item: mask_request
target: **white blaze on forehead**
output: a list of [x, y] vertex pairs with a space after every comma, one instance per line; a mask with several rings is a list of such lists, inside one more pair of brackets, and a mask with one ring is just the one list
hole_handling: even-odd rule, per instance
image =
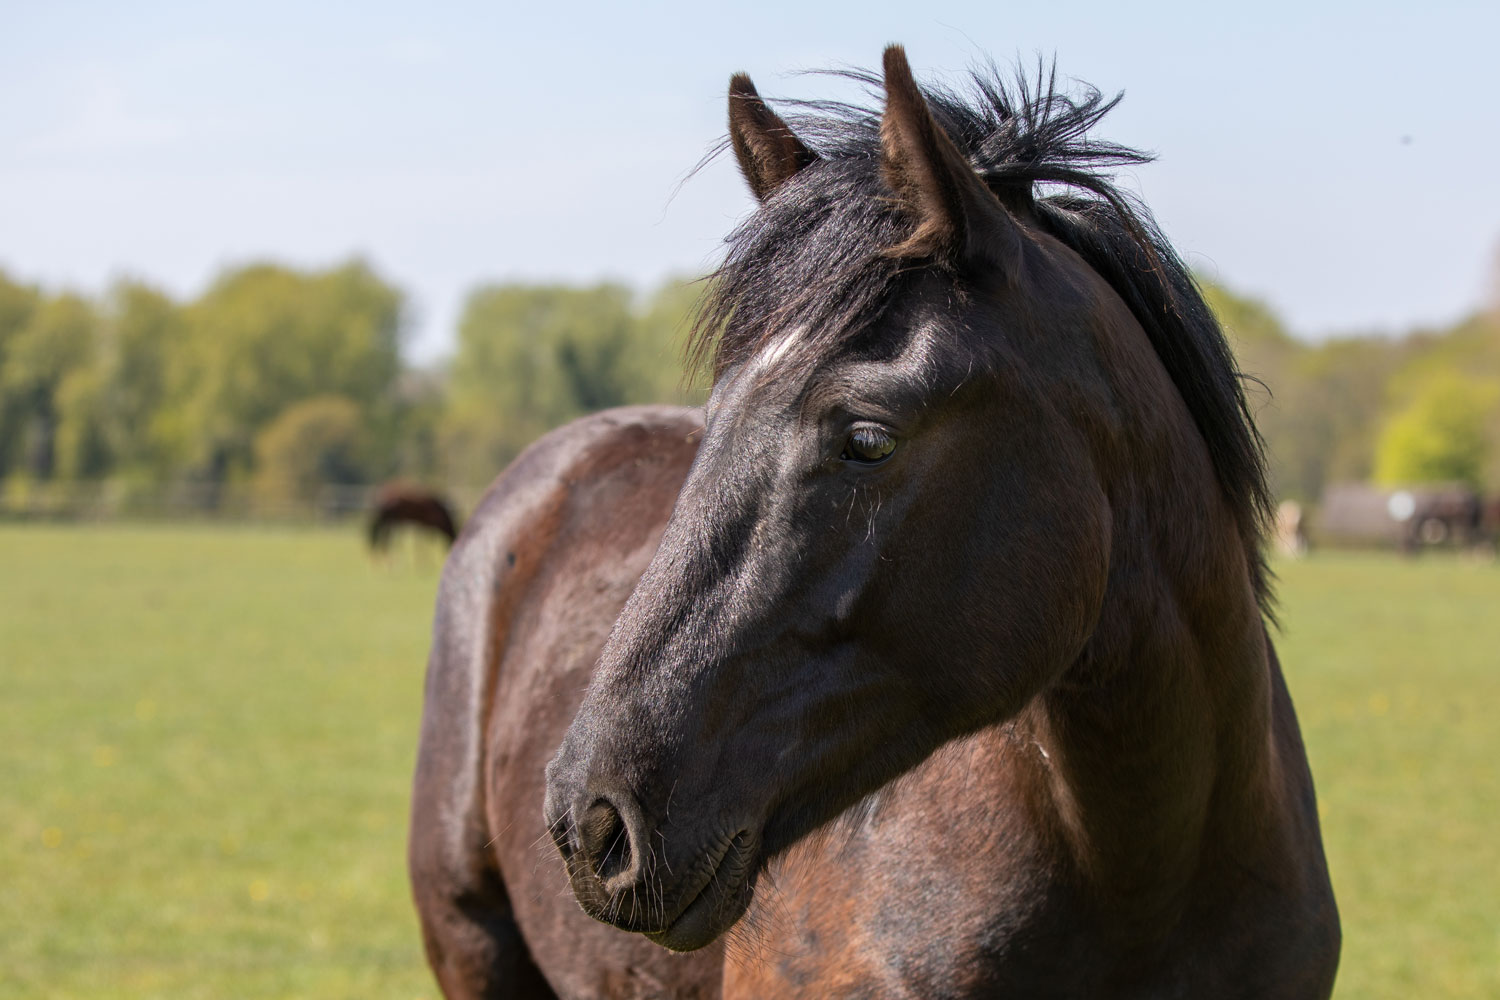
[[752, 378], [776, 364], [807, 331], [806, 326], [800, 326], [784, 332], [771, 339], [746, 366], [745, 372]]
[[707, 415], [711, 418], [722, 399], [722, 395], [731, 385], [748, 387], [754, 385], [757, 379], [786, 355], [794, 344], [807, 333], [807, 326], [799, 326], [774, 336], [754, 357], [742, 365], [727, 379], [714, 389], [707, 404]]

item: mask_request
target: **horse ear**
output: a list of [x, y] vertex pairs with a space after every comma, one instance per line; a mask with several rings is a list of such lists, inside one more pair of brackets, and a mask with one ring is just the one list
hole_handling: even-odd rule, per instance
[[817, 155], [807, 148], [785, 123], [763, 102], [747, 74], [734, 74], [729, 84], [729, 125], [731, 141], [743, 174], [757, 199], [764, 202], [774, 190], [798, 171], [817, 159]]
[[919, 223], [910, 238], [887, 252], [895, 256], [928, 256], [958, 262], [986, 259], [995, 264], [1010, 259], [1018, 252], [1019, 231], [1013, 219], [939, 124], [915, 82], [902, 46], [892, 44], [884, 52], [885, 111], [881, 123], [881, 170], [886, 181]]

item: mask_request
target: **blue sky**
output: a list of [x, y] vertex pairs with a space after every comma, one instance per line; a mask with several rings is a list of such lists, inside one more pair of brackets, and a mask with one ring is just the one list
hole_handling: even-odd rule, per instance
[[653, 281], [710, 267], [725, 232], [751, 205], [730, 160], [721, 160], [672, 192], [723, 129], [728, 74], [747, 69], [767, 96], [826, 96], [833, 84], [795, 71], [838, 64], [877, 65], [885, 42], [903, 41], [919, 74], [953, 76], [985, 54], [1004, 61], [1056, 56], [1061, 73], [1127, 96], [1099, 134], [1157, 152], [1160, 161], [1124, 176], [1195, 268], [1270, 301], [1302, 335], [1446, 322], [1475, 308], [1490, 288], [1500, 230], [1500, 4], [1256, 3], [1226, 12], [1220, 4], [1126, 3], [694, 3], [44, 4], [5, 0], [0, 69], [0, 262], [13, 277], [96, 292], [117, 275], [137, 275], [181, 295], [196, 294], [223, 265], [268, 258], [318, 266], [360, 253], [413, 297], [412, 354], [429, 359], [446, 350], [466, 291], [490, 279]]

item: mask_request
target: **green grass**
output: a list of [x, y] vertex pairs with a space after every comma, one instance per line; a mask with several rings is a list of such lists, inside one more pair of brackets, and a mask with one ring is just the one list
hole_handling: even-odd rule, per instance
[[[404, 552], [390, 571], [372, 569], [356, 532], [242, 528], [47, 528], [0, 526], [0, 997], [433, 997], [404, 878], [404, 826], [438, 556], [428, 551], [425, 566]], [[1500, 997], [1500, 728], [1490, 716], [1500, 701], [1500, 567], [1449, 558], [1403, 561], [1390, 556], [1329, 554], [1279, 566], [1285, 631], [1278, 641], [1312, 757], [1345, 930], [1340, 998]]]
[[405, 821], [438, 557], [431, 553], [426, 568], [403, 551], [387, 573], [371, 567], [357, 532], [197, 528], [8, 528], [0, 529], [0, 941], [0, 997], [432, 997], [437, 993], [423, 962], [404, 872]]
[[1375, 554], [1327, 554], [1279, 567], [1285, 630], [1278, 643], [1305, 736], [1318, 789], [1327, 853], [1343, 918], [1344, 942], [1338, 997], [1500, 998], [1500, 724], [1500, 566], [1449, 556], [1407, 560]]

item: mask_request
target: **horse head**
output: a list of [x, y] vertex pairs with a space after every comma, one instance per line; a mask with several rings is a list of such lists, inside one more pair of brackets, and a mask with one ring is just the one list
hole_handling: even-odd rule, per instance
[[1134, 375], [1124, 343], [1151, 351], [1129, 307], [1085, 261], [1039, 224], [1029, 185], [981, 175], [935, 104], [918, 88], [899, 46], [884, 53], [884, 106], [864, 156], [820, 135], [816, 152], [737, 75], [730, 85], [730, 140], [759, 208], [734, 238], [705, 314], [718, 333], [703, 441], [655, 556], [614, 627], [581, 708], [549, 768], [546, 816], [578, 900], [591, 915], [680, 951], [704, 946], [739, 920], [767, 861], [914, 767], [949, 740], [1010, 718], [1079, 659], [1099, 617], [1110, 569], [1114, 477], [1127, 432], [1118, 385]]

